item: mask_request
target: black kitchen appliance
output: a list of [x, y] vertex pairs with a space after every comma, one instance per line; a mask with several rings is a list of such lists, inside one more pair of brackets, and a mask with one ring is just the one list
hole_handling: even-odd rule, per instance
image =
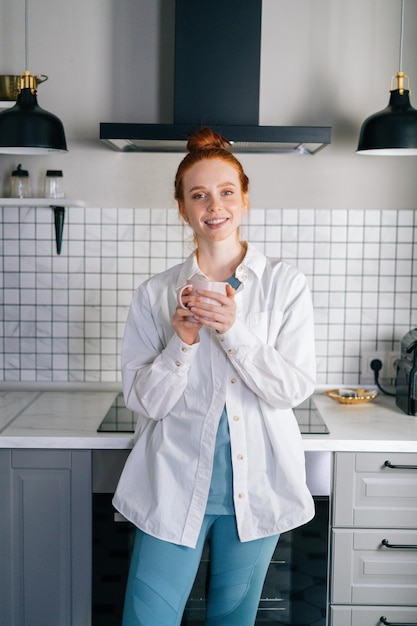
[[[305, 452], [307, 484], [315, 500], [316, 515], [312, 521], [297, 529], [283, 533], [271, 561], [261, 597], [255, 626], [267, 625], [322, 626], [326, 625], [329, 508], [331, 453], [325, 450], [309, 450]], [[125, 454], [126, 450], [95, 450], [93, 508], [93, 626], [110, 626], [121, 623], [124, 595], [135, 531], [135, 526], [116, 513], [112, 505], [113, 492], [119, 476], [114, 474], [114, 454]], [[203, 626], [205, 619], [207, 573], [210, 566], [209, 539], [205, 546], [198, 573], [186, 606], [181, 626]], [[98, 429], [102, 433], [118, 432], [133, 433], [137, 418], [136, 414], [125, 406], [123, 394], [119, 393]], [[311, 397], [293, 410], [303, 434], [315, 434], [326, 435], [330, 432], [313, 401]], [[121, 472], [122, 463], [118, 462], [117, 466]]]
[[[160, 112], [166, 123], [145, 123], [120, 121], [100, 123], [100, 138], [114, 149], [130, 153], [138, 151], [165, 152], [185, 152], [187, 139], [193, 131], [204, 126], [209, 126], [231, 141], [235, 152], [314, 154], [331, 142], [331, 126], [265, 126], [259, 124], [260, 101], [262, 0], [246, 2], [239, 0], [176, 0], [163, 3], [160, 19], [160, 49], [158, 53], [160, 93], [155, 94], [165, 110]], [[134, 99], [140, 74], [126, 84], [122, 72], [116, 72], [113, 80], [121, 78], [125, 82], [113, 85], [115, 92], [123, 92], [126, 98]], [[117, 17], [115, 36], [124, 23], [124, 18]], [[170, 81], [165, 78], [173, 75], [172, 109], [170, 103]], [[120, 31], [123, 38], [131, 31], [126, 21], [126, 30]], [[172, 16], [168, 6], [176, 5]], [[130, 82], [133, 90], [128, 92]]]
[[414, 328], [405, 335], [401, 342], [401, 350], [400, 359], [397, 366], [396, 389], [396, 405], [409, 415], [417, 415], [417, 328]]
[[[272, 558], [259, 604], [256, 625], [287, 626], [326, 626], [329, 508], [331, 452], [320, 450], [309, 450], [305, 452], [307, 484], [315, 502], [316, 515], [312, 521], [297, 529], [283, 533]], [[93, 626], [110, 626], [121, 623], [124, 594], [136, 527], [114, 511], [112, 500], [115, 485], [119, 477], [115, 475], [114, 454], [124, 454], [126, 450], [95, 450], [93, 508]], [[205, 618], [207, 573], [210, 566], [209, 538], [206, 543], [198, 572], [186, 606], [181, 626], [203, 626]], [[126, 408], [122, 392], [116, 398], [98, 429], [102, 433], [119, 432], [134, 433], [137, 417], [134, 412]], [[314, 403], [313, 398], [309, 398], [294, 410], [302, 434], [328, 434], [329, 430]], [[118, 461], [119, 472], [122, 466]]]

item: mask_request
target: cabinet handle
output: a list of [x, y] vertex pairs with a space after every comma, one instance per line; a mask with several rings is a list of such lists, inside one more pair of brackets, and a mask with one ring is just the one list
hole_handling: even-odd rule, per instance
[[417, 626], [417, 622], [410, 623], [412, 622], [389, 622], [386, 617], [382, 616], [379, 621], [386, 626]]
[[391, 549], [417, 549], [417, 544], [394, 544], [390, 543], [387, 539], [383, 539], [381, 543], [384, 546]]
[[417, 469], [417, 465], [397, 465], [393, 464], [388, 460], [386, 460], [384, 464], [384, 466], [392, 469], [408, 469], [415, 470]]

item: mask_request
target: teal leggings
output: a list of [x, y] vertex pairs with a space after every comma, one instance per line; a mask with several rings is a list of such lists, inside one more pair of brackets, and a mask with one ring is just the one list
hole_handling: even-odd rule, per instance
[[266, 573], [279, 536], [275, 536], [248, 542], [240, 542], [237, 532], [235, 515], [206, 515], [196, 549], [178, 545], [157, 539], [138, 530], [136, 535], [126, 592], [123, 620], [123, 626], [180, 626], [184, 609], [198, 569], [205, 541], [210, 531], [210, 578], [205, 626], [253, 626]]

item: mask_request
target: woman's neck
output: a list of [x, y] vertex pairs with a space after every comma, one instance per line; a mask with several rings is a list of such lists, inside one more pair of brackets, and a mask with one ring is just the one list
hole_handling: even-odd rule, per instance
[[201, 271], [207, 276], [209, 280], [216, 281], [223, 281], [228, 279], [235, 271], [242, 261], [246, 253], [247, 245], [238, 241], [233, 245], [228, 241], [223, 243], [226, 245], [206, 246], [200, 243], [196, 252], [198, 265]]

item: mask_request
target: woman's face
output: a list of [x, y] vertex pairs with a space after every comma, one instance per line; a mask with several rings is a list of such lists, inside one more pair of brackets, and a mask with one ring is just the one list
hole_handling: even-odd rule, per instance
[[194, 232], [199, 243], [203, 240], [208, 241], [222, 241], [231, 237], [237, 238], [237, 231], [248, 203], [247, 194], [242, 193], [239, 176], [235, 168], [221, 159], [216, 158], [199, 161], [190, 167], [186, 172], [183, 180], [184, 198], [179, 203], [180, 214], [190, 225]]

